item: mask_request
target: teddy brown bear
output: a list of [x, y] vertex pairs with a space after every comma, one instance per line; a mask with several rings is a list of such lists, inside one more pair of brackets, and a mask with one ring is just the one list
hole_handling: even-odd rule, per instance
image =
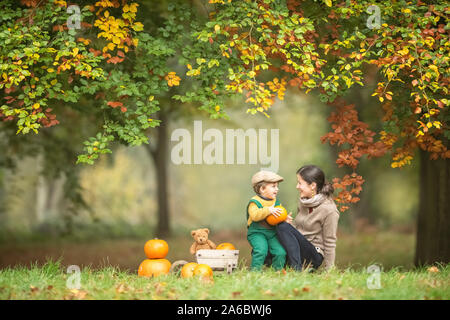
[[203, 249], [215, 249], [216, 247], [215, 243], [208, 239], [209, 233], [209, 229], [205, 228], [201, 229], [199, 229], [191, 231], [191, 234], [195, 241], [191, 246], [190, 249], [190, 253], [194, 255], [198, 250]]

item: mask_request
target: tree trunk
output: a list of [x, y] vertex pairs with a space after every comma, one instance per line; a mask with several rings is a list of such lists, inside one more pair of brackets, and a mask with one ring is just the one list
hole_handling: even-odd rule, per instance
[[149, 145], [147, 145], [147, 149], [151, 155], [155, 165], [156, 173], [157, 196], [158, 208], [158, 219], [156, 229], [156, 236], [161, 238], [170, 236], [171, 232], [170, 225], [170, 214], [168, 194], [168, 123], [166, 115], [161, 110], [159, 113], [159, 118], [161, 121], [160, 126], [156, 127], [157, 134], [155, 146], [153, 148]]
[[438, 262], [448, 263], [450, 259], [450, 198], [450, 159], [429, 160], [429, 153], [420, 150], [421, 169], [420, 170], [420, 199], [417, 230], [416, 245], [416, 249], [414, 262], [416, 266], [428, 265]]

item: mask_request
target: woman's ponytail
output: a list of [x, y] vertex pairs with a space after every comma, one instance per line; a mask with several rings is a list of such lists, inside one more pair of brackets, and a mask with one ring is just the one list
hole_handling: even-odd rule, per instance
[[334, 188], [332, 184], [326, 181], [323, 186], [320, 192], [328, 197], [330, 197], [334, 192]]

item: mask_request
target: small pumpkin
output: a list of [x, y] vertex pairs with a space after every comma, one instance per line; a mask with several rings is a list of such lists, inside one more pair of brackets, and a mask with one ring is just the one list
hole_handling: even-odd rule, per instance
[[169, 250], [169, 247], [166, 241], [159, 239], [151, 239], [146, 242], [144, 246], [144, 250], [146, 255], [149, 259], [161, 259], [165, 258]]
[[266, 218], [267, 223], [273, 226], [274, 226], [286, 220], [288, 214], [287, 213], [286, 209], [282, 206], [277, 206], [274, 208], [278, 208], [282, 209], [282, 212], [278, 218], [276, 217], [271, 214]]
[[236, 250], [236, 249], [233, 244], [229, 243], [223, 243], [219, 244], [216, 248], [218, 250]]
[[195, 268], [198, 264], [194, 262], [191, 262], [184, 265], [181, 270], [181, 277], [184, 278], [189, 278], [194, 276], [194, 270]]
[[206, 264], [199, 264], [194, 268], [193, 272], [194, 276], [199, 276], [203, 278], [212, 278], [213, 276], [213, 272], [210, 266]]
[[156, 277], [160, 275], [167, 274], [168, 274], [171, 266], [171, 262], [166, 259], [145, 259], [140, 265], [138, 269], [138, 275], [140, 276], [151, 277]]

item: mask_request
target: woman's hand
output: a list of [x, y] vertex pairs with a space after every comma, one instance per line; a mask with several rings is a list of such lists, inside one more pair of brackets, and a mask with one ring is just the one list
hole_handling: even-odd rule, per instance
[[282, 211], [282, 209], [281, 208], [277, 208], [273, 205], [274, 206], [269, 207], [269, 212], [274, 216], [277, 218], [281, 215]]
[[286, 222], [290, 224], [292, 224], [293, 221], [292, 212], [289, 212], [285, 221]]

